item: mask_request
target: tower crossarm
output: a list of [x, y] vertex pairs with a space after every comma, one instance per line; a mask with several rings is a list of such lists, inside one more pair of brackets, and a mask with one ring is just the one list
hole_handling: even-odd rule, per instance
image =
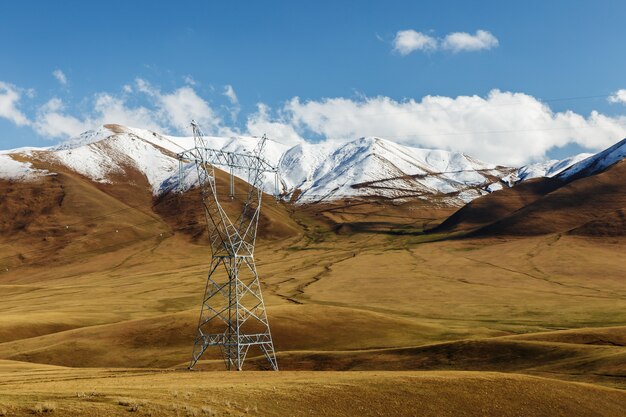
[[201, 148], [197, 147], [177, 153], [177, 159], [184, 162], [198, 162], [207, 163], [216, 166], [221, 166], [242, 169], [253, 169], [262, 172], [267, 172], [276, 173], [278, 169], [261, 157], [256, 155], [244, 153], [232, 152], [210, 148]]

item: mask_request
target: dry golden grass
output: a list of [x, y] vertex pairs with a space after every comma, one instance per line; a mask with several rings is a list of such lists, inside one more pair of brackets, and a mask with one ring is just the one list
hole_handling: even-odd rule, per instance
[[[157, 415], [285, 415], [380, 415], [595, 415], [616, 415], [625, 407], [624, 392], [608, 388], [626, 388], [626, 293], [623, 237], [604, 239], [556, 234], [523, 238], [448, 239], [447, 235], [421, 235], [421, 229], [438, 222], [446, 211], [414, 204], [386, 206], [376, 203], [322, 206], [312, 210], [269, 202], [256, 257], [280, 366], [287, 372], [231, 375], [220, 372], [179, 372], [189, 360], [210, 253], [202, 241], [199, 223], [182, 234], [175, 216], [178, 202], [164, 198], [152, 212], [148, 196], [136, 193], [97, 187], [67, 172], [43, 187], [41, 193], [56, 193], [62, 183], [65, 202], [43, 213], [35, 198], [27, 226], [0, 235], [0, 258], [10, 259], [9, 271], [0, 271], [0, 410], [11, 416], [32, 413], [38, 404], [53, 403], [55, 415], [125, 415], [129, 412]], [[217, 370], [222, 368], [217, 351], [207, 351], [198, 368]], [[265, 363], [253, 351], [246, 368], [261, 369]], [[57, 229], [72, 218], [79, 219], [71, 231]], [[198, 222], [199, 214], [189, 210], [184, 221]], [[363, 372], [314, 372], [310, 370], [358, 370]], [[132, 198], [138, 209], [121, 202]], [[114, 214], [89, 221], [103, 212]]]
[[248, 372], [242, 373], [141, 370], [71, 369], [43, 369], [38, 374], [35, 367], [30, 371], [8, 372], [0, 365], [0, 404], [15, 416], [30, 415], [37, 404], [54, 404], [54, 415], [122, 416], [132, 412], [144, 415], [199, 416], [205, 415], [258, 416], [308, 416], [313, 415], [336, 416], [480, 416], [484, 415], [511, 416], [571, 416], [576, 415], [621, 416], [626, 404], [626, 394], [622, 391], [585, 384], [572, 383], [536, 377], [488, 372], [331, 372]]

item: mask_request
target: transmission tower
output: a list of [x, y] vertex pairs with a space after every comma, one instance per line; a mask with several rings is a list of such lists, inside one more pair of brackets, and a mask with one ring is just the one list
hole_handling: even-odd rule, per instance
[[[278, 170], [261, 157], [267, 137], [263, 136], [252, 153], [237, 153], [208, 148], [199, 126], [193, 121], [194, 148], [177, 154], [180, 171], [184, 162], [191, 162], [195, 164], [202, 195], [202, 202], [207, 222], [212, 254], [189, 370], [193, 368], [208, 347], [217, 346], [221, 348], [227, 369], [241, 370], [249, 348], [256, 346], [264, 354], [273, 370], [279, 370], [254, 258], [254, 251], [261, 205], [264, 172], [274, 173], [276, 191], [278, 187]], [[246, 172], [249, 186], [242, 210], [236, 221], [232, 221], [218, 200], [214, 166], [228, 167], [230, 175], [230, 197], [234, 199], [234, 171]]]

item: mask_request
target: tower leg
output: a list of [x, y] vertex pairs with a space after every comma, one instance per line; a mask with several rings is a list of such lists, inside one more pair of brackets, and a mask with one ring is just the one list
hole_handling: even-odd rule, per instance
[[213, 256], [208, 277], [189, 370], [193, 368], [208, 347], [219, 346], [223, 354], [227, 370], [242, 370], [244, 362], [250, 348], [256, 346], [265, 357], [273, 370], [278, 370], [278, 366], [255, 263], [251, 256]]

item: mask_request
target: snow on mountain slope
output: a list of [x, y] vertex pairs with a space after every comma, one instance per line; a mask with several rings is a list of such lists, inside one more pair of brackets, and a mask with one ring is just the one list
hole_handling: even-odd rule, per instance
[[109, 183], [111, 173], [123, 174], [127, 167], [132, 167], [144, 174], [151, 186], [154, 194], [159, 192], [161, 184], [165, 179], [174, 174], [178, 167], [174, 152], [166, 148], [175, 146], [159, 135], [139, 135], [131, 129], [116, 132], [109, 130], [109, 135], [101, 128], [96, 131], [84, 134], [76, 140], [62, 144], [50, 152], [34, 154], [35, 157], [52, 162], [57, 162], [97, 182]]
[[[331, 141], [314, 144], [304, 143], [290, 148], [275, 141], [267, 140], [263, 155], [270, 163], [279, 167], [281, 192], [286, 198], [295, 197], [300, 203], [375, 195], [390, 198], [428, 198], [434, 195], [445, 197], [445, 204], [459, 205], [488, 192], [485, 188], [511, 171], [480, 162], [460, 153], [406, 147], [378, 138], [361, 138], [348, 143]], [[115, 125], [104, 125], [52, 148], [44, 149], [31, 149], [20, 152], [31, 158], [62, 165], [97, 182], [110, 183], [115, 174], [122, 175], [129, 166], [144, 174], [155, 195], [178, 186], [178, 163], [176, 153], [193, 147], [193, 138], [168, 136], [145, 130]], [[232, 152], [251, 152], [260, 139], [252, 137], [205, 137], [207, 146]], [[188, 188], [198, 181], [193, 164], [187, 164], [183, 170], [183, 182]], [[264, 190], [273, 193], [275, 189], [275, 179], [271, 173], [264, 177]], [[246, 170], [235, 170], [234, 174], [244, 180], [248, 179]]]
[[[531, 178], [542, 176], [568, 176], [584, 171], [601, 170], [625, 156], [626, 146], [625, 140], [596, 155], [581, 154], [564, 160], [528, 165], [518, 169], [497, 166], [479, 161], [463, 153], [407, 147], [380, 138], [368, 137], [348, 142], [331, 140], [318, 143], [303, 143], [292, 147], [270, 140], [266, 142], [264, 156], [270, 163], [279, 167], [280, 191], [284, 197], [303, 203], [358, 197], [377, 196], [393, 199], [422, 198], [448, 205], [461, 205], [480, 196]], [[29, 158], [60, 164], [95, 181], [111, 183], [116, 174], [122, 174], [130, 167], [142, 173], [148, 181], [155, 196], [178, 186], [178, 161], [175, 154], [194, 146], [193, 137], [179, 137], [163, 135], [146, 130], [115, 125], [106, 125], [51, 148], [27, 148], [0, 153], [0, 177], [24, 179], [33, 178], [41, 173], [26, 164], [14, 160], [8, 155], [21, 154]], [[231, 152], [251, 152], [260, 139], [253, 137], [205, 137], [207, 146]], [[193, 163], [183, 166], [183, 182], [188, 189], [198, 181]], [[264, 177], [264, 191], [274, 193], [275, 180], [271, 173]], [[234, 174], [247, 181], [247, 171], [235, 170]]]
[[[150, 184], [153, 194], [158, 195], [166, 184], [173, 184], [173, 180], [178, 174], [178, 166], [177, 153], [194, 146], [193, 137], [179, 137], [165, 136], [146, 130], [115, 125], [106, 125], [48, 149], [31, 148], [22, 152], [30, 157], [48, 162], [61, 164], [80, 174], [97, 182], [110, 183], [112, 174], [123, 174], [129, 166], [142, 173]], [[205, 137], [208, 146], [235, 152], [252, 151], [259, 138], [235, 138]], [[273, 141], [268, 141], [266, 156], [276, 165], [286, 146]], [[245, 179], [245, 172], [235, 173]]]
[[8, 155], [0, 153], [0, 178], [18, 181], [22, 181], [33, 180], [41, 176], [50, 174], [48, 171], [34, 169], [30, 163], [21, 162], [14, 159]]
[[508, 176], [503, 179], [512, 185], [517, 183], [535, 178], [546, 177], [554, 177], [571, 166], [595, 154], [590, 153], [583, 153], [560, 160], [552, 160], [526, 165], [521, 167], [509, 176]]
[[626, 139], [624, 139], [614, 145], [573, 165], [559, 174], [557, 178], [570, 181], [580, 176], [590, 176], [605, 170], [610, 166], [626, 158]]
[[300, 190], [298, 201], [307, 202], [351, 197], [376, 195], [393, 198], [422, 197], [443, 194], [454, 194], [448, 197], [459, 203], [476, 197], [485, 192], [480, 190], [504, 175], [502, 168], [480, 162], [461, 153], [413, 148], [400, 145], [390, 141], [378, 138], [362, 138], [348, 143], [327, 141], [319, 144], [300, 144], [288, 150], [282, 158], [280, 166], [281, 177], [285, 191], [291, 193]]

